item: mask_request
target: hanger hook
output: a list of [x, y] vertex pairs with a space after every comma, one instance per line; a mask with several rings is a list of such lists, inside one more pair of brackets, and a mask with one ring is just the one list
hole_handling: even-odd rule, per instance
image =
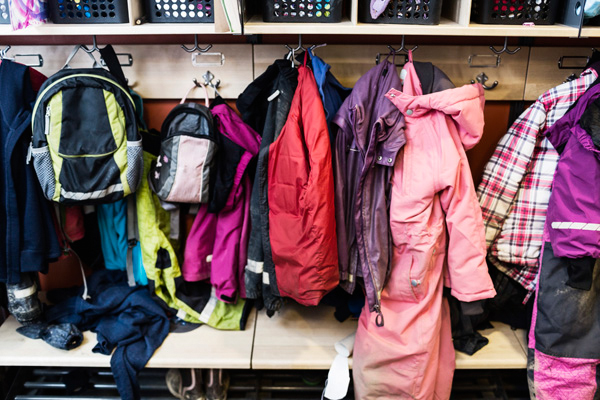
[[489, 46], [489, 47], [491, 50], [493, 52], [498, 55], [503, 54], [501, 53], [506, 53], [511, 55], [516, 53], [522, 48], [518, 47], [513, 50], [509, 50], [507, 47], [507, 42], [508, 38], [509, 37], [505, 36], [504, 46], [502, 49], [498, 50], [493, 46]]
[[208, 45], [204, 48], [200, 48], [198, 45], [198, 36], [196, 33], [194, 36], [194, 46], [193, 48], [189, 48], [184, 45], [181, 45], [181, 48], [185, 51], [189, 53], [192, 53], [197, 51], [202, 53], [206, 52], [212, 48], [214, 46], [211, 44]]
[[5, 49], [0, 50], [0, 59], [4, 59], [11, 48], [11, 45], [7, 45]]
[[96, 35], [93, 35], [93, 45], [91, 49], [84, 45], [81, 46], [81, 47], [86, 53], [90, 54], [96, 51], [97, 51], [101, 50], [97, 47], [97, 42]]
[[409, 51], [413, 51], [417, 49], [418, 49], [418, 45], [416, 45], [411, 48], [407, 48], [405, 45], [405, 35], [402, 35], [401, 44], [400, 48], [399, 49], [395, 49], [390, 45], [387, 46], [390, 51], [395, 54], [400, 54], [398, 53], [404, 52], [408, 53]]

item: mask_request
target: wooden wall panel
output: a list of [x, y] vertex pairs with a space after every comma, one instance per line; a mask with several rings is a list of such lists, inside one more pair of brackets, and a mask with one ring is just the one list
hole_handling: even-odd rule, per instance
[[[583, 69], [586, 63], [586, 57], [590, 56], [592, 52], [591, 47], [532, 47], [526, 84], [524, 99], [534, 101], [542, 94], [548, 90], [562, 83], [573, 73], [578, 75]], [[571, 57], [576, 56], [577, 58], [564, 59], [564, 66], [571, 67], [567, 69], [560, 69], [558, 66], [559, 59], [563, 56]]]
[[[223, 65], [208, 65], [220, 62], [220, 55], [202, 55], [196, 59], [203, 64], [199, 66], [192, 66], [191, 54], [187, 53], [178, 45], [120, 45], [114, 46], [117, 53], [130, 53], [133, 57], [133, 66], [123, 68], [125, 74], [133, 88], [144, 98], [155, 99], [181, 99], [193, 84], [193, 78], [200, 80], [208, 69], [221, 81], [219, 91], [224, 98], [236, 98], [252, 80], [252, 45], [243, 44], [237, 45], [223, 45], [219, 44], [210, 49], [208, 53], [222, 53], [225, 57]], [[28, 54], [37, 53], [42, 55], [44, 60], [44, 66], [38, 69], [48, 76], [62, 68], [74, 46], [14, 46], [9, 54]], [[93, 61], [81, 50], [70, 65], [74, 68], [91, 67]], [[189, 98], [203, 98], [203, 90], [195, 90]], [[209, 89], [210, 96], [214, 97], [213, 91]], [[205, 47], [206, 43], [199, 46]]]
[[[489, 48], [484, 46], [434, 46], [422, 45], [413, 53], [415, 61], [428, 61], [433, 63], [444, 71], [457, 86], [468, 84], [481, 72], [485, 72], [489, 78], [488, 85], [497, 79], [499, 83], [497, 87], [486, 92], [486, 100], [522, 100], [525, 86], [529, 47], [524, 47], [514, 55], [502, 54], [499, 68], [470, 68], [468, 61], [470, 55], [493, 55]], [[331, 67], [332, 73], [345, 85], [350, 87], [366, 72], [375, 65], [375, 57], [377, 53], [387, 54], [389, 51], [386, 46], [378, 45], [332, 45], [316, 49], [315, 53], [324, 59]], [[255, 45], [254, 50], [254, 76], [258, 77], [277, 58], [284, 56], [287, 52], [283, 45]], [[474, 61], [478, 64], [490, 63], [492, 57], [479, 57]]]

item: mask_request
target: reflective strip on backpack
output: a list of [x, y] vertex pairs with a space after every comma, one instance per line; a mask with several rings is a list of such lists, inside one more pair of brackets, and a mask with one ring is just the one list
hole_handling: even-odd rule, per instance
[[123, 186], [120, 182], [119, 184], [112, 185], [105, 189], [92, 192], [84, 192], [86, 193], [78, 192], [70, 192], [65, 190], [61, 188], [61, 196], [65, 199], [81, 201], [101, 198], [116, 192], [123, 191]]

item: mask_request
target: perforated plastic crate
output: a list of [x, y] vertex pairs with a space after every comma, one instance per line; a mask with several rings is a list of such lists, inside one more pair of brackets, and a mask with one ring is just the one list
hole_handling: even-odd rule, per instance
[[127, 0], [48, 0], [50, 19], [55, 24], [110, 23], [124, 23], [129, 22], [128, 13]]
[[532, 22], [537, 25], [545, 25], [554, 24], [558, 13], [560, 0], [474, 0], [472, 6], [472, 21], [483, 24], [503, 24], [518, 25], [527, 22]]
[[391, 0], [383, 13], [378, 18], [373, 19], [370, 13], [370, 0], [359, 0], [359, 21], [366, 23], [406, 24], [433, 25], [439, 24], [441, 16], [442, 4], [442, 0]]
[[209, 23], [214, 22], [213, 7], [213, 0], [144, 0], [147, 20], [152, 23]]
[[342, 18], [342, 14], [343, 0], [266, 0], [263, 4], [263, 20], [266, 22], [284, 22], [331, 23], [340, 22]]

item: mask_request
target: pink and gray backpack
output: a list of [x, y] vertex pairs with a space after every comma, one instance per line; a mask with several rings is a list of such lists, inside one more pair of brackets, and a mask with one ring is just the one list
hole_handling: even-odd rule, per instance
[[161, 149], [157, 161], [151, 168], [149, 179], [151, 187], [160, 199], [167, 202], [182, 203], [207, 203], [209, 199], [209, 182], [215, 155], [217, 150], [216, 131], [211, 113], [208, 107], [208, 96], [206, 95], [205, 106], [194, 103], [186, 103], [184, 98], [168, 115], [163, 123], [161, 130]]

